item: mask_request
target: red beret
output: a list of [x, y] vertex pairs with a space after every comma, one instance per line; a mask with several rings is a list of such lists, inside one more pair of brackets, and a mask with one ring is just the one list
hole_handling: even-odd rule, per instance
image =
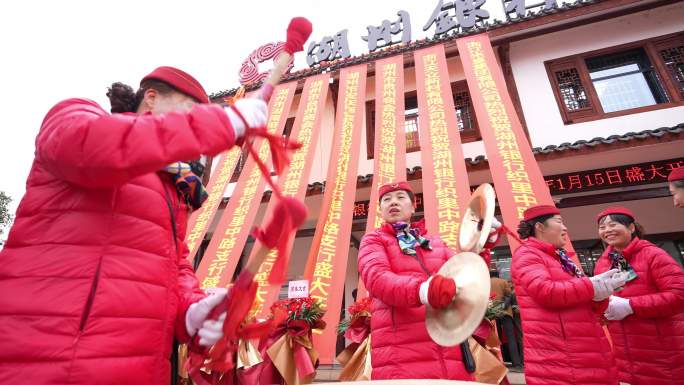
[[538, 205], [536, 206], [530, 207], [524, 211], [523, 216], [523, 221], [529, 221], [535, 218], [546, 215], [559, 215], [561, 210], [552, 205]]
[[604, 217], [611, 214], [619, 214], [624, 215], [630, 217], [634, 222], [635, 218], [635, 217], [631, 210], [628, 209], [624, 207], [619, 206], [615, 206], [613, 207], [609, 207], [600, 212], [597, 216], [597, 222], [601, 220]]
[[209, 103], [209, 99], [202, 85], [193, 77], [187, 73], [177, 68], [167, 66], [163, 66], [157, 68], [141, 80], [141, 84], [148, 79], [152, 79], [159, 80], [171, 86], [181, 92], [192, 97], [201, 103]]
[[412, 194], [414, 193], [407, 181], [401, 181], [399, 182], [386, 184], [380, 187], [378, 197], [379, 200], [387, 193], [400, 190], [406, 191]]
[[680, 168], [673, 169], [670, 173], [668, 177], [668, 181], [672, 182], [673, 181], [677, 181], [684, 180], [684, 167], [678, 167]]

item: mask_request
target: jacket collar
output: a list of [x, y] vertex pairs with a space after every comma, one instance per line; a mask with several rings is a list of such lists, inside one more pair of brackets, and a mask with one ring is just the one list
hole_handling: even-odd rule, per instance
[[[637, 253], [646, 246], [647, 246], [649, 242], [641, 239], [635, 236], [632, 239], [628, 245], [621, 253], [625, 258], [630, 258]], [[616, 250], [612, 246], [608, 246], [605, 253], [610, 253]]]
[[539, 250], [549, 255], [555, 256], [556, 254], [557, 248], [553, 245], [549, 243], [540, 240], [531, 236], [525, 241], [525, 245]]

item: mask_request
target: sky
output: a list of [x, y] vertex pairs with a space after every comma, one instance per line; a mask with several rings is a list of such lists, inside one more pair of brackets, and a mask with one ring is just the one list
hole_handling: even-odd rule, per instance
[[[0, 181], [0, 191], [4, 191], [14, 199], [10, 208], [14, 212], [25, 191], [25, 181], [33, 161], [34, 141], [45, 113], [56, 103], [64, 98], [79, 97], [93, 99], [109, 110], [109, 102], [105, 95], [108, 86], [117, 80], [136, 87], [141, 77], [161, 65], [176, 66], [197, 77], [209, 94], [239, 86], [238, 75], [242, 61], [255, 49], [266, 43], [284, 40], [286, 27], [291, 17], [304, 16], [313, 22], [313, 31], [310, 41], [315, 41], [347, 28], [350, 51], [353, 56], [368, 52], [367, 43], [360, 38], [367, 34], [366, 25], [380, 25], [384, 19], [395, 21], [399, 10], [406, 10], [411, 17], [412, 40], [432, 36], [434, 28], [426, 32], [422, 30], [437, 4], [437, 0], [424, 1], [406, 0], [380, 1], [356, 0], [334, 1], [279, 1], [149, 0], [85, 1], [79, 0], [39, 1], [24, 0], [0, 2], [0, 161], [5, 172]], [[501, 13], [501, 1], [489, 0], [484, 6], [493, 16]], [[294, 69], [307, 68], [305, 53], [297, 53]]]

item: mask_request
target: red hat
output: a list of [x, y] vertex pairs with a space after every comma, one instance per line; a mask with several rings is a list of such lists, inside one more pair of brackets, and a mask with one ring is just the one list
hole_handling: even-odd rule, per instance
[[546, 215], [559, 215], [561, 210], [552, 205], [538, 205], [530, 207], [524, 211], [523, 216], [523, 221], [529, 221], [535, 218]]
[[193, 77], [187, 73], [177, 68], [167, 66], [163, 66], [157, 68], [141, 80], [141, 84], [148, 79], [153, 79], [161, 81], [168, 84], [179, 91], [187, 95], [192, 97], [201, 103], [209, 103], [209, 99], [202, 85]]
[[632, 212], [632, 211], [624, 207], [619, 206], [615, 206], [613, 207], [609, 207], [600, 212], [597, 216], [597, 222], [601, 220], [604, 217], [611, 214], [619, 214], [624, 215], [630, 217], [634, 222], [635, 220], [635, 216]]
[[684, 167], [678, 167], [680, 168], [673, 169], [670, 173], [668, 177], [668, 181], [670, 182], [675, 181], [679, 181], [684, 180]]
[[408, 182], [404, 181], [399, 181], [401, 182], [389, 183], [384, 185], [379, 188], [378, 200], [381, 200], [382, 196], [390, 192], [401, 190], [406, 191], [412, 194], [414, 194]]

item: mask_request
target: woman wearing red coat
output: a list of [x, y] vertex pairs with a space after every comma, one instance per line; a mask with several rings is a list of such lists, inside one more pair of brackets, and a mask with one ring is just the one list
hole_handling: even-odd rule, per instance
[[684, 208], [684, 167], [680, 167], [671, 171], [668, 177], [669, 190], [673, 198], [674, 206], [680, 208]]
[[684, 384], [684, 294], [684, 271], [667, 252], [647, 241], [641, 239], [641, 230], [630, 210], [620, 207], [611, 207], [598, 214], [599, 236], [608, 246], [595, 267], [595, 271], [602, 272], [612, 268], [617, 268], [628, 273], [629, 277], [624, 289], [611, 295], [605, 314], [615, 349], [620, 381], [635, 385]]
[[579, 267], [575, 265], [563, 248], [567, 233], [558, 209], [553, 206], [540, 205], [527, 209], [518, 229], [519, 236], [526, 241], [513, 254], [511, 270], [522, 321], [526, 384], [531, 385], [541, 384], [548, 385], [588, 385], [592, 384], [613, 385], [618, 384], [615, 362], [609, 343], [596, 315], [592, 308], [592, 302], [607, 299], [614, 289], [624, 284], [625, 277], [613, 270], [588, 279]]
[[137, 94], [121, 83], [114, 83], [109, 93], [113, 112], [129, 112], [109, 114], [93, 101], [75, 98], [60, 102], [47, 113], [36, 140], [35, 158], [27, 182], [27, 188], [5, 246], [0, 256], [0, 384], [60, 384], [165, 385], [170, 383], [170, 360], [174, 336], [184, 342], [199, 331], [203, 344], [210, 345], [221, 337], [219, 322], [205, 321], [208, 312], [225, 296], [225, 292], [205, 298], [189, 263], [184, 239], [189, 207], [198, 207], [206, 195], [198, 178], [189, 171], [187, 165], [172, 162], [199, 158], [201, 154], [213, 155], [232, 147], [250, 126], [263, 126], [266, 120], [266, 104], [255, 99], [241, 101], [235, 107], [245, 119], [238, 118], [235, 111], [210, 104], [202, 85], [187, 73], [171, 67], [159, 67], [143, 79]]
[[359, 269], [361, 277], [372, 299], [371, 312], [371, 345], [372, 379], [433, 379], [474, 380], [474, 376], [467, 371], [462, 360], [460, 347], [441, 347], [431, 340], [425, 325], [426, 305], [436, 308], [446, 307], [457, 295], [456, 284], [453, 279], [434, 274], [453, 254], [439, 238], [427, 236], [423, 222], [410, 222], [414, 209], [414, 195], [407, 181], [382, 186], [379, 191], [380, 209], [385, 222], [382, 227], [364, 236], [359, 251]]

